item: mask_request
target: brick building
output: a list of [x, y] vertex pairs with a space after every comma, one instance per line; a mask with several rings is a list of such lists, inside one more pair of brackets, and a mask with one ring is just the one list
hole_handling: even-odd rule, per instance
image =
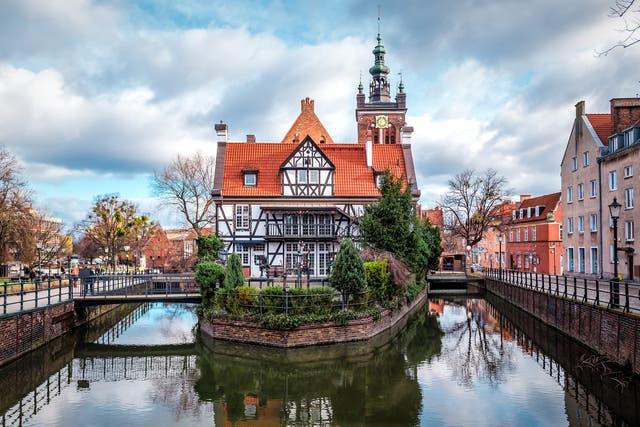
[[561, 233], [562, 207], [560, 201], [561, 192], [535, 197], [524, 195], [520, 196], [520, 200], [512, 211], [511, 219], [506, 228], [507, 243], [506, 248], [506, 260], [509, 269], [528, 272], [536, 272], [550, 274], [562, 274], [562, 248]]
[[640, 275], [637, 256], [636, 227], [640, 220], [640, 212], [634, 203], [634, 196], [638, 193], [639, 181], [636, 175], [640, 169], [640, 98], [615, 98], [610, 101], [610, 112], [603, 114], [586, 114], [584, 100], [576, 104], [576, 115], [561, 165], [561, 181], [563, 196], [563, 236], [565, 272], [570, 275], [603, 277], [608, 278], [613, 277], [614, 263], [613, 223], [608, 207], [615, 199], [623, 205], [618, 223], [619, 272], [624, 279], [637, 280]]

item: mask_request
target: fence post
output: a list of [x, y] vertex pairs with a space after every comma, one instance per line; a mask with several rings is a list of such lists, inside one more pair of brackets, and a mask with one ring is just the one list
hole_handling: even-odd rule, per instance
[[51, 279], [50, 275], [47, 279], [48, 284], [47, 289], [47, 304], [50, 305], [51, 303]]
[[628, 312], [630, 311], [629, 296], [629, 286], [628, 282], [625, 282], [625, 311]]
[[21, 280], [20, 285], [20, 310], [21, 312], [24, 308], [24, 285]]
[[596, 290], [596, 294], [595, 301], [596, 305], [599, 305], [600, 301], [599, 294], [599, 280], [597, 279], [595, 280]]
[[573, 280], [573, 299], [576, 300], [577, 298], [577, 279], [574, 275]]
[[588, 293], [587, 285], [587, 281], [585, 277], [583, 280], [584, 294], [583, 301], [588, 302], [588, 296], [587, 291]]
[[564, 276], [564, 297], [567, 298], [567, 276]]
[[6, 314], [7, 312], [7, 283], [4, 283], [3, 285], [4, 289], [3, 296], [3, 314]]
[[284, 290], [285, 292], [285, 315], [288, 315], [288, 290], [289, 292], [288, 286], [285, 286]]
[[535, 281], [535, 289], [537, 290], [539, 289], [539, 285], [538, 281], [539, 279], [538, 274], [536, 274]]

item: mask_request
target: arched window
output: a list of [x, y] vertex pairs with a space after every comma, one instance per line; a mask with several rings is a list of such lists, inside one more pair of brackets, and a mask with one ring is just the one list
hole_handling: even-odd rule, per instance
[[385, 137], [385, 144], [395, 144], [396, 142], [396, 132], [395, 127], [391, 124], [389, 124], [387, 130], [386, 128], [384, 133]]

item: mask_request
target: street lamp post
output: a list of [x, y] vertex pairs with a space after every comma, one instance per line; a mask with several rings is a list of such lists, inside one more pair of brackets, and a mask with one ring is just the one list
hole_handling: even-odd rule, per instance
[[502, 249], [503, 235], [502, 233], [498, 235], [499, 249], [498, 259], [499, 267], [499, 278], [501, 281], [502, 277]]
[[126, 245], [123, 248], [126, 254], [126, 261], [127, 275], [129, 272], [129, 256], [130, 246]]
[[42, 242], [38, 241], [36, 244], [37, 251], [38, 257], [38, 277], [41, 273], [41, 258], [42, 246]]
[[618, 256], [617, 233], [618, 224], [617, 224], [620, 213], [621, 204], [617, 202], [617, 200], [614, 196], [613, 202], [608, 205], [611, 218], [613, 221], [613, 241], [614, 249], [613, 247], [614, 277], [612, 284], [611, 307], [619, 307], [619, 288], [618, 265]]

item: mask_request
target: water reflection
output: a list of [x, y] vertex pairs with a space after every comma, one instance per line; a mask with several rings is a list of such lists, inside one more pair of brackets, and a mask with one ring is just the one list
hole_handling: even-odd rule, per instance
[[79, 425], [141, 425], [213, 425], [218, 426], [271, 425], [316, 426], [517, 425], [638, 425], [637, 383], [622, 376], [611, 376], [583, 364], [588, 351], [503, 301], [490, 299], [431, 300], [398, 334], [382, 335], [369, 342], [289, 350], [269, 349], [218, 341], [195, 336], [193, 306], [146, 305], [116, 310], [73, 335], [67, 336], [0, 370], [0, 403], [1, 425]]

